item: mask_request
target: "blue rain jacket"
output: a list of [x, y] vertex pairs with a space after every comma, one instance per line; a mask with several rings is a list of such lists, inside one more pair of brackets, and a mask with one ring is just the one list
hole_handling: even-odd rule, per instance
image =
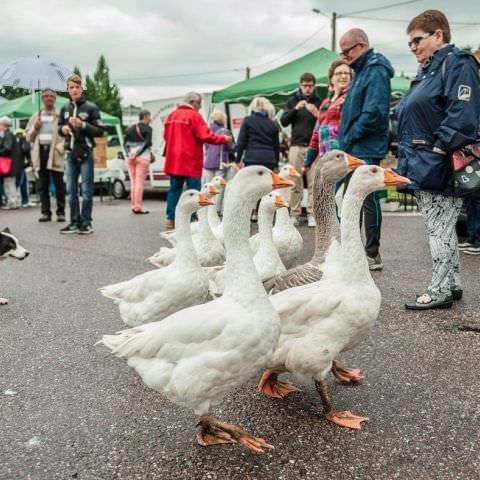
[[339, 139], [340, 149], [360, 158], [380, 159], [385, 156], [388, 146], [389, 114], [391, 90], [390, 80], [394, 74], [394, 70], [390, 62], [382, 54], [376, 53], [371, 48], [350, 65], [355, 72], [355, 76], [349, 89], [342, 110]]
[[[480, 117], [480, 86], [478, 65], [473, 56], [457, 48], [450, 43], [436, 51], [430, 61], [421, 67], [409, 90], [397, 107], [396, 114], [398, 121], [399, 146], [398, 153], [399, 158], [398, 167], [399, 173], [409, 178], [413, 182], [408, 188], [419, 189], [449, 195], [453, 194], [453, 179], [450, 153], [476, 140]], [[434, 146], [447, 152], [446, 156], [431, 151]]]

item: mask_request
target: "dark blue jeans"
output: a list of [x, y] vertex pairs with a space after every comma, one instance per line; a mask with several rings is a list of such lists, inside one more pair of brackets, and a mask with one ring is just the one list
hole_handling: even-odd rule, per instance
[[29, 203], [28, 186], [27, 178], [25, 170], [22, 170], [22, 171], [19, 177], [17, 177], [16, 184], [17, 188], [21, 189], [20, 190], [21, 196], [21, 203], [22, 205], [26, 205]]
[[175, 210], [179, 199], [183, 191], [184, 183], [186, 183], [186, 188], [200, 190], [201, 186], [201, 178], [187, 177], [184, 176], [170, 175], [170, 184], [169, 189], [167, 195], [167, 209], [166, 216], [168, 220], [175, 220]]
[[[67, 192], [69, 196], [69, 200], [71, 224], [79, 226], [91, 226], [92, 220], [93, 199], [94, 179], [94, 165], [93, 156], [91, 155], [84, 161], [80, 164], [72, 160], [70, 153], [66, 153], [65, 164], [67, 183]], [[80, 176], [81, 178], [82, 205], [80, 210], [78, 185]]]
[[465, 196], [464, 203], [466, 205], [467, 215], [466, 225], [467, 233], [467, 241], [476, 247], [480, 247], [480, 193], [476, 193], [466, 197]]

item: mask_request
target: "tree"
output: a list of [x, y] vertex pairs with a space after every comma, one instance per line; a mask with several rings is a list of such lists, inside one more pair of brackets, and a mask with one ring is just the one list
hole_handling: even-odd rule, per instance
[[0, 96], [1, 96], [9, 100], [15, 99], [26, 95], [30, 93], [30, 91], [22, 88], [13, 87], [9, 86], [3, 86], [0, 90]]
[[118, 86], [110, 82], [109, 69], [104, 56], [100, 55], [97, 66], [92, 79], [88, 74], [85, 79], [86, 93], [88, 99], [96, 103], [101, 110], [117, 117], [121, 119], [122, 115], [120, 92]]

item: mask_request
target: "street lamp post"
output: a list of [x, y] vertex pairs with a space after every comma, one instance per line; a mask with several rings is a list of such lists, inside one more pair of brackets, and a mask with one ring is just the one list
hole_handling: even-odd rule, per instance
[[334, 53], [336, 50], [336, 27], [337, 13], [335, 12], [332, 13], [331, 26], [332, 33], [331, 44], [331, 49]]

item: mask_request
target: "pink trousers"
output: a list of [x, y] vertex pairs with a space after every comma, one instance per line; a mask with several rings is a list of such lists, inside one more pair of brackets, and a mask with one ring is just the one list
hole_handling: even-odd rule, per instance
[[129, 172], [131, 185], [130, 192], [132, 210], [137, 211], [142, 211], [142, 204], [145, 179], [147, 175], [149, 166], [149, 160], [142, 157], [136, 157], [130, 156], [127, 160], [127, 164]]

